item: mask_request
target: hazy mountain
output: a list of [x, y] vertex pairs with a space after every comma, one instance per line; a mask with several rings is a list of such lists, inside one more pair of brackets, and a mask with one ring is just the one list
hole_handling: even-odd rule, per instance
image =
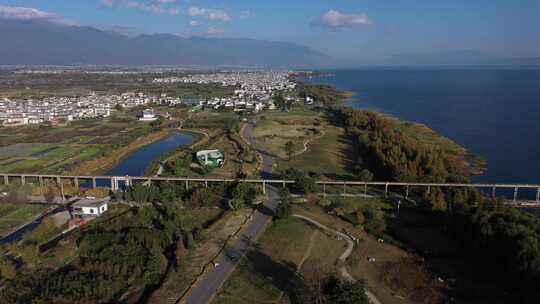
[[540, 58], [513, 58], [496, 56], [479, 51], [469, 50], [459, 50], [457, 51], [453, 51], [425, 53], [398, 54], [380, 62], [380, 64], [389, 65], [418, 66], [470, 66], [475, 65], [479, 66], [492, 65], [540, 65]]
[[194, 37], [187, 38], [166, 34], [143, 35], [130, 37], [114, 32], [101, 30], [91, 27], [71, 26], [59, 25], [45, 22], [4, 20], [0, 20], [0, 64], [20, 64], [35, 65], [39, 64], [62, 65], [91, 64], [138, 65], [254, 65], [277, 66], [324, 66], [335, 65], [338, 61], [324, 54], [303, 46], [291, 43], [265, 41], [250, 39], [216, 38]]

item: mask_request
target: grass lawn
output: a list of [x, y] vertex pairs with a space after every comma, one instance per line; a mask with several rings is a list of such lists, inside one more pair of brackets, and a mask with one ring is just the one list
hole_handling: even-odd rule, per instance
[[47, 206], [37, 205], [24, 204], [20, 204], [0, 203], [0, 235], [4, 235], [8, 233], [12, 230], [38, 215], [47, 209]]
[[224, 285], [219, 294], [215, 298], [214, 303], [290, 303], [289, 296], [294, 295], [294, 287], [300, 277], [295, 273], [301, 265], [300, 274], [303, 269], [318, 265], [327, 269], [334, 267], [338, 257], [344, 250], [343, 246], [345, 243], [336, 240], [301, 220], [296, 218], [274, 222], [254, 246]]
[[270, 152], [282, 159], [287, 159], [287, 154], [285, 150], [285, 144], [290, 141], [294, 144], [294, 152], [301, 153], [305, 142], [321, 136], [324, 129], [322, 123], [323, 119], [320, 113], [314, 111], [304, 110], [299, 110], [288, 112], [270, 112], [262, 114], [254, 130], [254, 136], [270, 150]]

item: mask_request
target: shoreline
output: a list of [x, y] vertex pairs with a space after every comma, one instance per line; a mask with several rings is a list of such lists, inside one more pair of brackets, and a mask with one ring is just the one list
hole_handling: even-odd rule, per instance
[[174, 130], [162, 130], [143, 137], [139, 137], [137, 140], [126, 146], [113, 150], [110, 155], [90, 160], [81, 164], [75, 168], [66, 173], [74, 175], [84, 172], [85, 175], [90, 174], [104, 174], [106, 172], [111, 170], [135, 152], [143, 147], [164, 139], [172, 134]]
[[[471, 152], [469, 149], [440, 133], [434, 130], [426, 124], [415, 121], [410, 121], [394, 115], [385, 113], [380, 111], [372, 110], [365, 108], [356, 109], [346, 104], [346, 103], [354, 100], [354, 97], [358, 95], [359, 93], [355, 91], [343, 90], [334, 85], [326, 85], [343, 94], [336, 103], [330, 105], [326, 104], [326, 107], [330, 109], [335, 108], [348, 108], [356, 110], [366, 111], [378, 114], [388, 118], [397, 120], [400, 123], [405, 124], [418, 125], [423, 127], [430, 133], [442, 140], [448, 141], [457, 147], [463, 150], [463, 154], [460, 156], [462, 160], [466, 165], [468, 169], [468, 177], [470, 178], [483, 175], [488, 169], [487, 160], [480, 156]], [[307, 80], [310, 85], [320, 85], [317, 83]]]

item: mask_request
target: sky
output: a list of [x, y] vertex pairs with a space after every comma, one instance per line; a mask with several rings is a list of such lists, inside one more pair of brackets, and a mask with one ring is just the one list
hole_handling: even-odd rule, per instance
[[83, 25], [118, 31], [128, 35], [160, 33], [167, 33], [188, 36], [192, 35], [259, 39], [299, 43], [338, 58], [370, 62], [405, 53], [427, 53], [458, 50], [477, 50], [493, 55], [513, 57], [540, 57], [540, 0], [534, 0], [219, 0], [215, 1], [205, 0], [46, 0], [6, 1], [0, 0], [0, 19], [37, 19], [69, 25]]

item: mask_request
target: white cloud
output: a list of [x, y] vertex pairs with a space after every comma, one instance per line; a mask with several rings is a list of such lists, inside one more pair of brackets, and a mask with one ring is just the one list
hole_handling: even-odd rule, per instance
[[356, 26], [367, 25], [371, 24], [371, 22], [366, 14], [363, 13], [359, 14], [345, 14], [340, 12], [336, 10], [330, 10], [322, 15], [312, 20], [311, 25], [328, 28], [335, 30], [351, 28]]
[[189, 22], [190, 26], [195, 27], [200, 25], [200, 22], [195, 20], [193, 20]]
[[15, 7], [0, 5], [0, 18], [4, 19], [21, 20], [38, 20], [51, 22], [61, 24], [72, 24], [63, 18], [48, 12], [42, 11], [34, 8], [20, 7]]
[[195, 7], [197, 6], [193, 6], [188, 9], [188, 16], [193, 17], [200, 17], [213, 21], [217, 21], [228, 22], [232, 20], [232, 18], [225, 12], [221, 10], [210, 9]]
[[181, 12], [177, 4], [180, 0], [153, 0], [149, 1], [131, 0], [102, 0], [103, 6], [111, 8], [116, 6], [119, 7], [123, 7], [131, 9], [135, 9], [154, 14], [162, 14], [177, 15]]

